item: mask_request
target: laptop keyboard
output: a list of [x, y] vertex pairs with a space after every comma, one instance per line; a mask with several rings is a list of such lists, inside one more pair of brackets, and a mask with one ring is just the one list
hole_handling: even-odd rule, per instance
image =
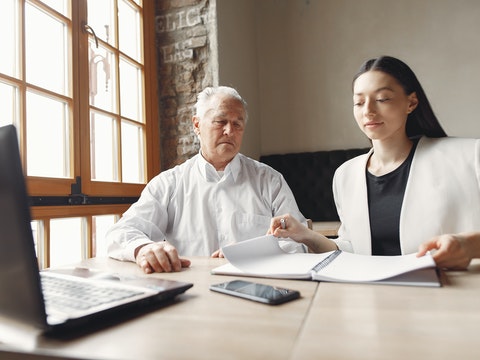
[[87, 310], [93, 307], [139, 295], [143, 292], [133, 290], [113, 287], [106, 284], [102, 285], [75, 279], [65, 278], [50, 276], [40, 273], [43, 292], [47, 313], [51, 311], [68, 313], [72, 311]]

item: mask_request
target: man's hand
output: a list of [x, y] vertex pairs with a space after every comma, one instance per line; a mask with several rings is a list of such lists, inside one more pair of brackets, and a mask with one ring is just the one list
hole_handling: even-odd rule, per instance
[[217, 250], [211, 254], [211, 258], [224, 258], [224, 255], [221, 249], [219, 249]]
[[179, 258], [176, 248], [167, 241], [157, 242], [147, 244], [136, 250], [136, 262], [147, 275], [153, 272], [177, 272], [182, 269], [180, 268], [189, 267], [191, 263], [190, 260]]

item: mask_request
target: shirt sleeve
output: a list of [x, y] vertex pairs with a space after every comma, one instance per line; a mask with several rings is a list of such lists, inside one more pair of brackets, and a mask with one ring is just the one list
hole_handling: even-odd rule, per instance
[[272, 215], [275, 216], [287, 214], [287, 213], [294, 217], [305, 225], [307, 225], [306, 219], [300, 211], [298, 207], [297, 203], [291, 190], [289, 186], [282, 175], [278, 174], [279, 178], [278, 181], [279, 187], [273, 190], [272, 209]]
[[167, 179], [168, 174], [160, 174], [149, 183], [142, 192], [139, 200], [135, 203], [125, 212], [120, 220], [110, 228], [106, 235], [106, 239], [108, 246], [108, 255], [113, 258], [125, 261], [135, 261], [135, 249], [142, 245], [165, 240], [165, 233], [168, 222], [168, 215], [167, 206], [172, 186], [172, 182]]
[[[307, 221], [306, 219], [299, 209], [294, 196], [289, 186], [283, 176], [279, 172], [279, 186], [277, 190], [275, 190], [276, 194], [272, 202], [273, 208], [273, 216], [277, 216], [287, 214], [289, 214], [294, 217], [307, 227]], [[295, 252], [305, 253], [309, 251], [306, 246], [300, 243], [295, 242], [291, 240], [280, 240], [280, 247], [286, 252], [290, 253]]]

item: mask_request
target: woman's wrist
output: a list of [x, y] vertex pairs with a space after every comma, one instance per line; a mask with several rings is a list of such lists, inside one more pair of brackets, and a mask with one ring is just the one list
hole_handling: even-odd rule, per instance
[[299, 241], [307, 246], [311, 252], [316, 253], [321, 253], [331, 251], [338, 249], [335, 242], [334, 242], [323, 235], [313, 230], [309, 230], [305, 237]]

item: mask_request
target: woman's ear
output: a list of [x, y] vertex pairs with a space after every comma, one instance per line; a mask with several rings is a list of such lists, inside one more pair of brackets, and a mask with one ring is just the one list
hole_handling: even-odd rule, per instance
[[412, 92], [408, 97], [409, 101], [409, 106], [407, 110], [408, 115], [409, 114], [415, 110], [418, 105], [418, 100], [416, 92]]

